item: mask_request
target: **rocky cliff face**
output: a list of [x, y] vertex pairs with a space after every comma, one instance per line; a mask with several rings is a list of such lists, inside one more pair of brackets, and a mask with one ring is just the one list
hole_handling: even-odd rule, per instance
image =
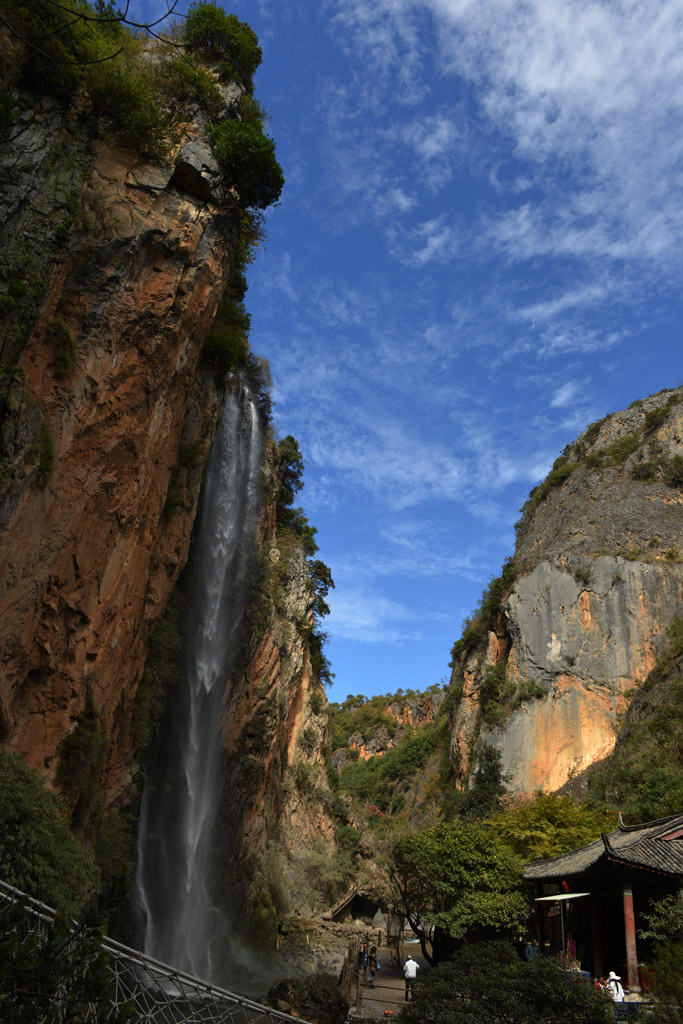
[[299, 883], [308, 857], [317, 854], [329, 859], [336, 850], [331, 796], [322, 755], [327, 735], [327, 700], [323, 686], [311, 662], [310, 636], [313, 625], [313, 592], [307, 559], [296, 537], [278, 530], [272, 513], [262, 525], [260, 578], [247, 614], [249, 633], [240, 670], [235, 679], [226, 705], [226, 808], [220, 817], [231, 822], [230, 861], [237, 872], [243, 874], [246, 861], [250, 866], [240, 892], [251, 919], [274, 922], [276, 911], [321, 909], [321, 894], [313, 881], [303, 886]]
[[[7, 315], [2, 332], [0, 494], [0, 738], [53, 779], [60, 743], [73, 731], [90, 690], [108, 750], [101, 789], [108, 805], [126, 803], [136, 762], [135, 699], [146, 661], [151, 629], [163, 613], [186, 562], [204, 469], [223, 401], [223, 385], [200, 360], [203, 344], [235, 263], [242, 213], [211, 152], [205, 117], [195, 104], [182, 112], [183, 134], [165, 159], [146, 160], [88, 137], [88, 110], [47, 99], [18, 116], [2, 149], [3, 310]], [[266, 615], [254, 632], [228, 718], [227, 747], [259, 762], [244, 826], [253, 850], [264, 849], [263, 801], [273, 771], [303, 758], [319, 763], [325, 696], [310, 709], [307, 694], [314, 687], [307, 646], [311, 596], [304, 555], [298, 549], [280, 563], [282, 597], [276, 616]], [[261, 529], [267, 565], [276, 572], [274, 507], [268, 507]], [[218, 79], [227, 115], [238, 106], [244, 89]], [[289, 813], [295, 826], [302, 815], [295, 786], [277, 809]], [[269, 731], [268, 750], [253, 754], [260, 726]], [[299, 742], [306, 729], [306, 754]]]
[[[266, 416], [268, 372], [230, 328], [245, 287], [242, 269], [259, 231], [214, 157], [211, 140], [214, 125], [259, 111], [247, 89], [207, 66], [196, 70], [211, 106], [166, 96], [176, 139], [166, 156], [147, 159], [103, 140], [83, 91], [69, 105], [50, 98], [31, 106], [12, 88], [13, 120], [0, 150], [0, 306], [5, 315], [0, 341], [0, 741], [22, 754], [68, 797], [76, 826], [94, 838], [92, 815], [125, 838], [134, 829], [135, 777], [145, 746], [151, 770], [163, 762], [165, 711], [179, 682], [187, 562], [192, 556], [192, 533], [209, 453], [230, 379], [225, 359], [254, 376], [262, 413]], [[226, 680], [224, 745], [225, 799], [221, 837], [225, 886], [234, 885], [257, 923], [273, 924], [278, 870], [296, 876], [298, 863], [313, 846], [325, 858], [335, 851], [330, 799], [321, 752], [326, 736], [326, 696], [310, 654], [316, 593], [300, 538], [278, 528], [276, 509], [283, 475], [273, 440], [266, 444], [259, 555], [234, 678]], [[83, 779], [63, 778], [63, 744], [83, 759]], [[221, 304], [220, 324], [203, 349], [226, 288], [232, 305]], [[277, 834], [277, 871], [265, 864]], [[144, 56], [157, 67], [165, 51], [157, 46]], [[85, 783], [96, 796], [81, 800]]]
[[[200, 352], [233, 261], [240, 217], [234, 198], [221, 181], [198, 122], [188, 120], [184, 143], [164, 162], [145, 162], [95, 141], [91, 156], [82, 142], [74, 141], [75, 111], [46, 100], [43, 116], [2, 149], [3, 170], [11, 179], [0, 221], [14, 226], [11, 245], [36, 228], [37, 236], [23, 243], [40, 257], [41, 233], [22, 213], [38, 182], [49, 183], [51, 171], [65, 147], [79, 155], [75, 163], [84, 176], [72, 207], [76, 211], [67, 240], [40, 269], [45, 282], [36, 301], [33, 326], [19, 352], [11, 316], [4, 334], [14, 363], [3, 365], [6, 399], [2, 428], [2, 535], [0, 539], [0, 718], [3, 740], [49, 774], [60, 742], [72, 730], [90, 687], [110, 744], [105, 783], [107, 800], [115, 800], [130, 782], [130, 743], [118, 728], [132, 701], [144, 666], [149, 628], [162, 612], [186, 558], [204, 464], [221, 407], [221, 397], [209, 374], [198, 372]], [[63, 188], [43, 188], [43, 221], [52, 231], [62, 215]]]
[[652, 669], [670, 623], [683, 610], [683, 444], [683, 389], [647, 398], [587, 429], [556, 463], [547, 480], [530, 497], [518, 528], [518, 543], [508, 577], [517, 576], [504, 590], [501, 601], [473, 620], [456, 650], [452, 686], [458, 698], [451, 749], [462, 771], [480, 740], [499, 749], [514, 791], [554, 790], [614, 749], [619, 717], [627, 708], [633, 691]]

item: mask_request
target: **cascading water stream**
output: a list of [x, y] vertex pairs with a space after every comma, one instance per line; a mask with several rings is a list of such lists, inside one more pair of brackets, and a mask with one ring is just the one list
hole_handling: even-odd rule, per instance
[[245, 387], [228, 394], [208, 463], [186, 605], [183, 656], [183, 690], [175, 702], [170, 739], [160, 765], [143, 792], [138, 839], [137, 894], [146, 954], [207, 980], [212, 979], [211, 941], [224, 923], [212, 897], [212, 840], [221, 793], [221, 762], [222, 706], [248, 593], [248, 578], [254, 550], [254, 532], [259, 503], [262, 444], [260, 418], [256, 403]]

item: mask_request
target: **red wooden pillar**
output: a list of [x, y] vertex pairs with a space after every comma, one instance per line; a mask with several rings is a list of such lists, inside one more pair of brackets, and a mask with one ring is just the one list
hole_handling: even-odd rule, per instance
[[625, 879], [623, 889], [623, 900], [627, 971], [627, 984], [631, 991], [640, 991], [637, 954], [635, 922], [632, 887], [629, 879]]
[[592, 926], [593, 956], [593, 971], [594, 977], [605, 976], [603, 958], [601, 917], [600, 919], [601, 906], [596, 894], [592, 894], [590, 898]]
[[[541, 956], [545, 956], [545, 914], [544, 910], [545, 904], [536, 901], [535, 905], [536, 917], [536, 925], [537, 937]], [[543, 895], [543, 885], [537, 882], [537, 896], [540, 897]]]

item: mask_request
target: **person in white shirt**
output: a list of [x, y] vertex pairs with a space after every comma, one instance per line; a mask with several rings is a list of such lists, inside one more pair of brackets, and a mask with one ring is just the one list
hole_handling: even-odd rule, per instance
[[624, 1000], [624, 990], [620, 983], [620, 977], [614, 971], [610, 971], [605, 988], [607, 992], [611, 995], [614, 1001], [618, 1001], [620, 1002]]
[[409, 996], [414, 986], [414, 984], [419, 968], [419, 964], [409, 955], [404, 965], [405, 989], [405, 1001], [409, 1001]]

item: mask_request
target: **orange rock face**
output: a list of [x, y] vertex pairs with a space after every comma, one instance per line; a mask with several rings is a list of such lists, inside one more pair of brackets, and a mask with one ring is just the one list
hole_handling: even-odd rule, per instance
[[[229, 273], [239, 221], [233, 197], [219, 189], [211, 201], [175, 189], [172, 165], [136, 164], [98, 143], [84, 202], [96, 195], [99, 218], [90, 229], [75, 233], [60, 264], [52, 268], [36, 324], [22, 360], [26, 381], [23, 404], [37, 403], [55, 443], [54, 467], [47, 487], [37, 486], [37, 456], [16, 469], [11, 513], [0, 539], [0, 720], [5, 740], [39, 769], [50, 772], [60, 742], [70, 731], [83, 706], [86, 684], [91, 687], [106, 733], [112, 740], [104, 788], [109, 801], [115, 800], [130, 781], [130, 751], [119, 727], [130, 708], [143, 669], [149, 628], [162, 612], [186, 557], [203, 468], [221, 404], [209, 376], [198, 374], [199, 355]], [[77, 345], [76, 360], [61, 380], [55, 373], [55, 320], [58, 316]], [[194, 452], [189, 464], [182, 466], [181, 443]]]
[[[460, 694], [451, 741], [452, 758], [461, 771], [465, 769], [478, 739], [498, 748], [513, 792], [553, 791], [613, 751], [620, 721], [633, 692], [652, 670], [669, 625], [683, 610], [683, 567], [681, 561], [683, 530], [683, 497], [672, 471], [682, 454], [683, 388], [648, 398], [590, 428], [565, 457], [575, 466], [570, 476], [524, 512], [514, 558], [519, 575], [489, 625], [487, 638], [469, 650], [455, 669], [453, 683]], [[505, 665], [504, 692], [498, 692], [498, 708], [482, 713], [479, 690], [490, 666]], [[611, 446], [625, 443], [623, 457]]]

